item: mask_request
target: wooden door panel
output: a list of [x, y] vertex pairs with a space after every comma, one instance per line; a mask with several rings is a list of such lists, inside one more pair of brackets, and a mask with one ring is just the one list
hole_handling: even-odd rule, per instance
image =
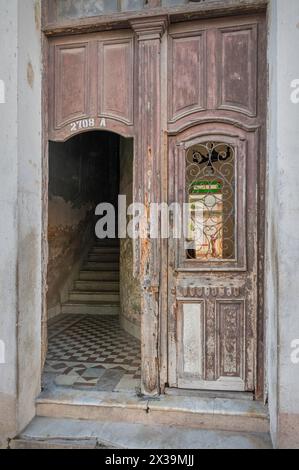
[[57, 46], [55, 50], [55, 97], [54, 101], [55, 105], [55, 129], [59, 129], [68, 123], [77, 119], [88, 117], [89, 113], [89, 77], [88, 73], [89, 53], [88, 43], [77, 43], [79, 44]]
[[103, 130], [109, 130], [127, 136], [134, 135], [134, 100], [133, 96], [135, 73], [133, 32], [116, 31], [71, 37], [57, 38], [51, 40], [49, 59], [49, 72], [50, 76], [49, 85], [49, 136], [52, 141], [63, 141], [79, 132], [98, 129]]
[[218, 300], [216, 304], [216, 322], [218, 334], [217, 341], [217, 362], [219, 365], [219, 369], [217, 377], [229, 377], [240, 378], [245, 385], [244, 374], [245, 329], [244, 306], [244, 301]]
[[179, 356], [179, 382], [192, 378], [195, 380], [201, 380], [204, 372], [204, 364], [203, 360], [204, 350], [204, 331], [205, 305], [204, 301], [192, 301], [187, 302], [180, 302], [178, 309], [178, 328]]
[[169, 41], [169, 75], [170, 79], [169, 86], [169, 119], [174, 122], [181, 117], [206, 108], [206, 74], [207, 70], [206, 63], [206, 43], [205, 32], [197, 32], [183, 37], [176, 35], [170, 36]]
[[246, 379], [246, 368], [252, 369], [252, 348], [247, 349], [248, 354], [246, 358], [246, 333], [249, 340], [250, 334], [247, 329], [245, 310], [245, 287], [238, 287], [236, 282], [234, 287], [224, 287], [224, 283], [219, 286], [206, 285], [205, 287], [198, 287], [194, 284], [186, 283], [177, 288], [177, 298], [176, 312], [177, 322], [178, 364], [178, 378], [177, 386], [184, 388], [204, 388], [212, 390], [227, 389], [238, 391], [244, 391], [250, 385]]
[[255, 24], [250, 26], [246, 25], [233, 28], [222, 28], [217, 30], [217, 48], [219, 52], [217, 66], [218, 100], [218, 109], [234, 110], [240, 113], [246, 114], [252, 117], [256, 117], [257, 105], [257, 25]]
[[116, 119], [128, 124], [133, 124], [133, 87], [134, 81], [133, 40], [123, 41], [101, 42], [99, 45], [99, 62], [98, 85], [99, 106], [98, 115]]
[[223, 110], [223, 116], [231, 119], [245, 121], [248, 125], [251, 118], [257, 118], [258, 94], [258, 71], [263, 75], [265, 57], [258, 46], [264, 35], [265, 22], [262, 15], [248, 17], [219, 19], [177, 24], [171, 26], [169, 38], [168, 67], [168, 119], [170, 131], [177, 131], [189, 124], [191, 117], [193, 122], [206, 119], [213, 119]]
[[[236, 228], [234, 232], [236, 249], [235, 257], [230, 260], [221, 259], [207, 260], [187, 260], [184, 238], [179, 240], [169, 239], [169, 258], [170, 262], [169, 279], [170, 292], [169, 297], [169, 356], [171, 357], [169, 381], [172, 386], [213, 390], [249, 391], [254, 389], [254, 377], [257, 317], [256, 291], [257, 267], [257, 160], [254, 150], [258, 145], [256, 136], [239, 131], [240, 135], [231, 137], [232, 129], [222, 124], [216, 134], [213, 133], [214, 125], [208, 124], [196, 127], [172, 139], [170, 145], [170, 157], [172, 161], [172, 175], [169, 175], [172, 192], [172, 198], [170, 202], [177, 201], [183, 204], [186, 192], [184, 167], [186, 163], [185, 155], [190, 146], [206, 140], [209, 135], [212, 141], [218, 141], [222, 137], [223, 142], [230, 142], [232, 147], [240, 145], [243, 151], [236, 152], [235, 197], [236, 204], [235, 211]], [[183, 140], [184, 144], [176, 145], [177, 139]], [[186, 357], [189, 365], [185, 366]], [[194, 362], [192, 368], [192, 353]]]
[[[184, 68], [183, 74], [170, 78], [171, 86], [169, 125], [172, 130], [168, 145], [168, 163], [169, 203], [189, 203], [188, 228], [179, 241], [174, 237], [169, 239], [168, 268], [169, 303], [168, 320], [169, 386], [174, 387], [213, 390], [254, 391], [257, 383], [257, 367], [258, 293], [260, 269], [258, 227], [260, 201], [258, 196], [264, 192], [258, 185], [263, 145], [261, 139], [265, 122], [264, 99], [262, 94], [264, 79], [265, 45], [263, 41], [264, 17], [244, 17], [206, 21], [174, 26], [170, 40], [169, 74]], [[201, 81], [204, 97], [196, 101], [195, 91], [201, 71], [200, 66], [206, 59], [207, 79]], [[191, 86], [189, 95], [180, 91], [184, 83]], [[195, 60], [196, 42], [201, 53], [201, 60]], [[190, 232], [198, 232], [198, 239], [191, 241]], [[182, 52], [187, 44], [190, 49], [190, 57]]]

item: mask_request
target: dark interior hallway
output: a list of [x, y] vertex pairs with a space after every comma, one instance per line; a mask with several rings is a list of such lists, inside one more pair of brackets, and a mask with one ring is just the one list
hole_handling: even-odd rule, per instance
[[128, 204], [132, 203], [133, 179], [133, 141], [108, 132], [89, 132], [76, 136], [64, 143], [50, 143], [49, 160], [49, 207], [48, 322], [48, 348], [43, 378], [44, 390], [54, 387], [71, 387], [76, 389], [106, 391], [133, 391], [140, 386], [140, 310], [138, 281], [133, 278], [132, 242], [129, 238], [100, 240], [95, 237], [96, 216], [95, 209], [99, 203], [107, 203], [114, 206], [116, 218], [115, 226], [117, 230], [118, 194], [126, 195]]

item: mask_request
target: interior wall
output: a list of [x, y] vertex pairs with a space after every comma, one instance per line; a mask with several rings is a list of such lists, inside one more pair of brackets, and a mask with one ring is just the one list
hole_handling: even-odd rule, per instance
[[108, 202], [115, 203], [115, 189], [118, 185], [118, 161], [119, 139], [115, 134], [100, 132], [92, 132], [78, 135], [64, 143], [50, 143], [49, 152], [49, 202], [48, 215], [49, 219], [48, 228], [49, 257], [48, 272], [48, 310], [50, 318], [60, 313], [60, 304], [67, 299], [68, 291], [94, 238], [95, 217], [94, 215], [96, 206], [101, 202]]
[[[120, 240], [120, 292], [121, 314], [121, 325], [130, 334], [140, 339], [141, 317], [141, 300], [140, 283], [133, 275], [133, 240], [128, 237]], [[133, 139], [127, 139], [121, 138], [120, 145], [120, 195], [125, 195], [127, 199], [127, 208], [133, 201], [133, 173], [134, 151]]]

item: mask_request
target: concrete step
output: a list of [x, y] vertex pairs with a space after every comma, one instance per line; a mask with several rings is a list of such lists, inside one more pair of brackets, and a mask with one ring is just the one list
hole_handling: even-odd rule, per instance
[[10, 442], [9, 449], [16, 450], [40, 450], [38, 449], [47, 450], [64, 450], [62, 449], [71, 450], [82, 450], [89, 449], [106, 448], [102, 446], [99, 447], [96, 439], [91, 438], [84, 440], [77, 439], [74, 437], [71, 439], [45, 438], [47, 437], [30, 438], [19, 438], [15, 439]]
[[99, 422], [90, 419], [84, 421], [73, 419], [40, 417], [36, 417], [17, 439], [10, 442], [10, 449], [57, 449], [61, 448], [80, 449], [96, 448], [117, 449], [233, 449], [272, 449], [269, 433], [238, 433], [223, 431], [194, 429], [187, 424], [183, 429], [177, 426], [150, 425], [131, 423], [103, 421]]
[[88, 261], [83, 264], [83, 270], [89, 270], [112, 271], [118, 271], [119, 269], [119, 263], [111, 262], [98, 262]]
[[119, 315], [120, 309], [119, 303], [105, 302], [102, 303], [98, 302], [84, 302], [74, 301], [72, 302], [67, 302], [62, 305], [62, 312], [60, 313], [67, 314], [80, 314], [84, 315], [88, 314], [107, 315]]
[[76, 291], [86, 291], [107, 292], [115, 292], [119, 293], [119, 290], [120, 286], [119, 282], [105, 281], [88, 280], [84, 281], [76, 281], [74, 285]]
[[119, 281], [119, 272], [118, 270], [104, 271], [97, 271], [89, 270], [85, 271], [83, 269], [80, 273], [79, 278], [82, 281]]
[[119, 293], [86, 291], [87, 292], [79, 291], [72, 291], [69, 295], [69, 301], [72, 302], [85, 302], [90, 303], [88, 302], [112, 303], [119, 303], [119, 299], [120, 299]]
[[87, 261], [100, 262], [112, 262], [119, 263], [119, 254], [101, 253], [103, 254], [89, 254], [87, 260]]
[[102, 392], [89, 391], [88, 393], [70, 389], [55, 388], [42, 393], [37, 402], [37, 415], [43, 417], [72, 419], [102, 421], [136, 423], [148, 425], [189, 427], [196, 429], [203, 429], [239, 432], [250, 432], [269, 433], [269, 422], [267, 409], [262, 403], [239, 400], [213, 398], [209, 399], [198, 397], [177, 397], [163, 396], [156, 399], [139, 398], [132, 393]]

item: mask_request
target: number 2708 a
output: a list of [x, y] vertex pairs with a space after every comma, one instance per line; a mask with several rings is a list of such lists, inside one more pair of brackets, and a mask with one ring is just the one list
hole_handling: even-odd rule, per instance
[[95, 119], [93, 118], [89, 118], [91, 119], [87, 119], [81, 120], [71, 123], [71, 132], [75, 132], [82, 129], [86, 129], [91, 127], [95, 127]]

